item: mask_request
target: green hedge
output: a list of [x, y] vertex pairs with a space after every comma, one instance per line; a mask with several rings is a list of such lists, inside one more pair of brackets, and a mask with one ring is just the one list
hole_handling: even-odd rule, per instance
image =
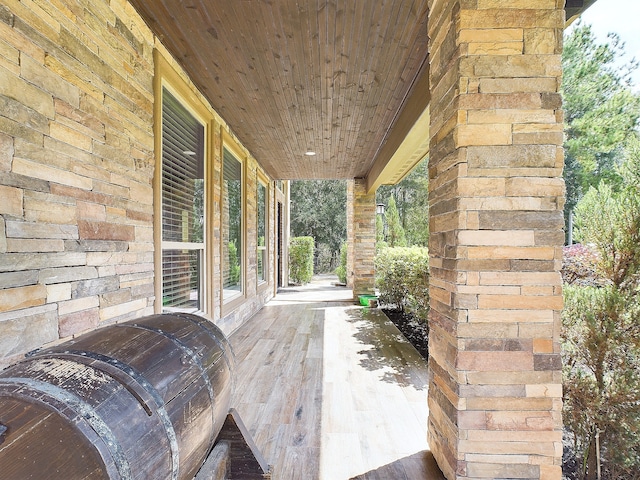
[[347, 280], [347, 252], [348, 246], [346, 242], [342, 244], [340, 251], [340, 263], [335, 272], [339, 279], [339, 283], [346, 284]]
[[296, 284], [302, 285], [308, 283], [311, 279], [313, 275], [314, 261], [314, 239], [311, 237], [294, 237], [290, 239], [289, 254], [289, 259], [290, 279]]
[[429, 307], [429, 257], [427, 248], [419, 247], [390, 247], [381, 249], [375, 257], [376, 279], [376, 286], [380, 294], [380, 301], [403, 311], [407, 310], [413, 313], [419, 318], [426, 321]]

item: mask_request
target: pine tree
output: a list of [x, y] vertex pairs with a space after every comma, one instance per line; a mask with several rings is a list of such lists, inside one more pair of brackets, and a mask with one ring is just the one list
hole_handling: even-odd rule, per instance
[[615, 188], [621, 182], [615, 168], [620, 162], [625, 143], [636, 134], [640, 115], [640, 96], [632, 91], [631, 73], [639, 67], [634, 60], [620, 67], [620, 60], [625, 56], [624, 45], [616, 34], [610, 34], [608, 43], [598, 45], [590, 25], [578, 25], [565, 38], [563, 56], [563, 76], [562, 89], [566, 139], [565, 144], [565, 166], [564, 173], [567, 191], [566, 195], [565, 216], [567, 220], [577, 203], [590, 187], [595, 187], [604, 179]]
[[386, 209], [387, 233], [387, 242], [389, 247], [402, 247], [407, 245], [405, 233], [401, 223], [394, 196], [390, 195]]

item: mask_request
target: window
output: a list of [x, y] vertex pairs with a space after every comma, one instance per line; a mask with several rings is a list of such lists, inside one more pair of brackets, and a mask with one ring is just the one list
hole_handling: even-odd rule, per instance
[[204, 180], [204, 149], [205, 127], [169, 91], [163, 88], [162, 101], [162, 179], [162, 299], [163, 309], [175, 311], [198, 311], [203, 309], [204, 222], [205, 215]]
[[243, 293], [243, 240], [242, 236], [243, 222], [242, 162], [225, 146], [223, 152], [222, 216], [222, 258], [223, 280], [223, 301], [227, 301]]
[[257, 216], [257, 279], [259, 284], [267, 281], [267, 250], [266, 246], [267, 224], [267, 187], [262, 181], [258, 180], [257, 185]]

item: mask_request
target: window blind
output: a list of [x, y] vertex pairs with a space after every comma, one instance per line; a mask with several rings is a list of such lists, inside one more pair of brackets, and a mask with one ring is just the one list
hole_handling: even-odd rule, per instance
[[163, 97], [162, 167], [163, 241], [203, 242], [202, 228], [204, 209], [204, 127], [165, 89]]
[[224, 291], [223, 295], [227, 298], [237, 295], [237, 291], [242, 291], [242, 256], [243, 252], [242, 231], [242, 164], [226, 147], [223, 152], [223, 208], [222, 217], [223, 239], [223, 283]]
[[[197, 310], [201, 308], [201, 282], [204, 247], [204, 126], [168, 91], [164, 88], [162, 111], [162, 216], [163, 264], [163, 306], [168, 309]], [[176, 249], [176, 243], [181, 244]]]

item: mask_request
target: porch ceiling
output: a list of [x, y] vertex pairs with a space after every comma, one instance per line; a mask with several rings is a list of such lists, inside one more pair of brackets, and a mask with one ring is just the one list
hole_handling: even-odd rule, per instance
[[[428, 67], [427, 0], [404, 0], [336, 2], [329, 0], [130, 0], [135, 7], [237, 136], [274, 179], [341, 178], [367, 177], [370, 187], [397, 181], [428, 152]], [[582, 0], [569, 0], [573, 14], [582, 7]], [[316, 151], [316, 156], [305, 156], [307, 150]]]
[[[342, 2], [317, 0], [130, 0], [133, 5], [189, 74], [194, 82], [243, 143], [274, 178], [283, 179], [365, 177], [371, 169], [383, 145], [394, 133], [394, 126], [401, 122], [406, 134], [428, 103], [428, 87], [411, 118], [401, 119], [401, 108], [409, 102], [408, 95], [422, 73], [426, 80], [427, 48], [427, 0], [352, 1]], [[315, 151], [317, 156], [304, 156], [307, 150]]]

